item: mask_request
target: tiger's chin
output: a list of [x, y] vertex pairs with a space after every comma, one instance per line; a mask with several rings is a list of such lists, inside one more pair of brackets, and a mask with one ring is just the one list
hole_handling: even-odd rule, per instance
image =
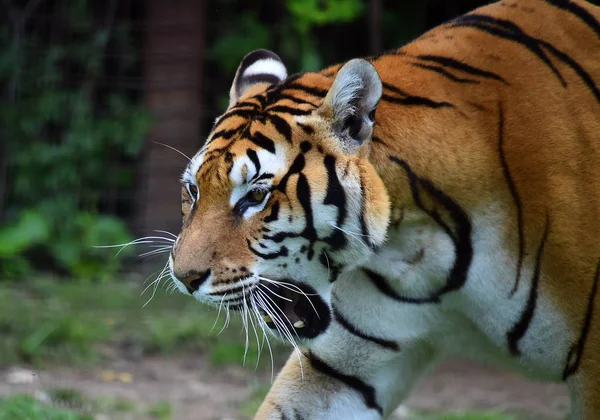
[[254, 301], [267, 326], [272, 330], [282, 336], [286, 336], [290, 334], [294, 337], [305, 339], [315, 338], [327, 329], [331, 320], [330, 310], [327, 304], [313, 288], [307, 285], [286, 279], [277, 282], [261, 283], [262, 292], [260, 298]]

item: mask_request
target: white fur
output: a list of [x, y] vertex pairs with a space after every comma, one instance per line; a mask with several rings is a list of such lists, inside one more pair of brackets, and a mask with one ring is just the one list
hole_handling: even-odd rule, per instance
[[[559, 380], [568, 349], [570, 333], [566, 323], [553, 303], [540, 294], [532, 323], [519, 343], [522, 358], [512, 356], [507, 349], [506, 333], [517, 321], [526, 303], [531, 285], [532, 261], [525, 260], [519, 291], [512, 298], [508, 297], [514, 279], [516, 263], [503, 248], [501, 219], [505, 216], [500, 209], [491, 208], [472, 217], [474, 254], [465, 286], [460, 290], [442, 297], [440, 304], [421, 304], [401, 303], [381, 293], [360, 269], [342, 275], [331, 287], [331, 302], [353, 326], [372, 336], [399, 343], [400, 352], [385, 349], [352, 334], [334, 320], [326, 331], [308, 344], [311, 351], [340, 372], [353, 375], [375, 388], [378, 403], [384, 408], [384, 416], [389, 414], [404, 400], [420, 377], [446, 356], [456, 355], [515, 369], [538, 379]], [[406, 223], [391, 233], [387, 244], [363, 266], [384, 274], [389, 285], [398, 293], [409, 296], [424, 296], [440, 288], [454, 261], [454, 245], [435, 224], [429, 224]], [[311, 392], [317, 387], [311, 386], [295, 395], [286, 394], [286, 409], [296, 408], [304, 418], [372, 418], [374, 411], [366, 409], [361, 396], [355, 395], [356, 401], [347, 400], [354, 392], [344, 386], [339, 392]], [[326, 403], [335, 410], [325, 411], [319, 408]], [[421, 259], [415, 259], [421, 249], [426, 249]]]
[[287, 71], [283, 63], [279, 61], [272, 58], [265, 59], [259, 60], [249, 66], [243, 73], [242, 77], [247, 77], [255, 75], [268, 74], [276, 76], [278, 79], [283, 80], [287, 78]]
[[[231, 194], [229, 202], [232, 208], [235, 204], [251, 190], [255, 188], [269, 189], [271, 185], [271, 179], [264, 180], [259, 182], [249, 183], [248, 181], [257, 175], [255, 166], [249, 158], [245, 154], [235, 158], [232, 169], [230, 173], [230, 179], [234, 187]], [[269, 173], [276, 174], [282, 171], [285, 166], [285, 155], [282, 148], [276, 148], [276, 153], [274, 154], [262, 149], [257, 150], [257, 156], [261, 166], [262, 173]], [[253, 206], [246, 210], [243, 217], [248, 218], [262, 210], [268, 201], [269, 195], [267, 194], [261, 205]], [[245, 170], [245, 178], [243, 175]]]

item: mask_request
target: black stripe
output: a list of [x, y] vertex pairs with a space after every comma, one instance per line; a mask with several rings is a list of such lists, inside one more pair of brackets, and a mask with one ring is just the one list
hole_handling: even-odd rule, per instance
[[408, 96], [410, 95], [406, 92], [397, 87], [386, 82], [382, 82], [382, 85], [384, 89], [389, 90], [392, 92], [402, 96]]
[[310, 114], [314, 111], [310, 110], [304, 110], [297, 108], [281, 105], [277, 105], [268, 108], [268, 109], [264, 110], [268, 112], [273, 112], [284, 113], [296, 116], [302, 116]]
[[254, 100], [258, 100], [260, 98], [259, 96], [255, 96], [247, 99], [242, 102], [240, 102], [236, 103], [234, 107], [230, 109], [242, 109], [249, 108], [252, 110], [258, 110], [260, 107], [260, 105], [256, 103], [250, 101]]
[[474, 14], [469, 14], [458, 18], [453, 21], [452, 27], [468, 27], [475, 28], [495, 36], [519, 43], [526, 48], [544, 62], [547, 66], [556, 76], [564, 87], [566, 87], [566, 82], [544, 51], [540, 47], [538, 41], [524, 33], [517, 25], [507, 20], [497, 19], [490, 16]]
[[316, 230], [314, 226], [314, 221], [312, 209], [311, 194], [310, 186], [306, 177], [303, 173], [299, 173], [296, 189], [296, 192], [298, 201], [301, 205], [304, 211], [305, 217], [305, 227], [301, 235], [309, 241], [309, 246], [307, 254], [308, 261], [314, 257], [314, 245], [318, 238]]
[[313, 107], [313, 108], [317, 108], [318, 104], [315, 103], [302, 98], [299, 98], [292, 95], [284, 94], [279, 94], [278, 97], [278, 101], [287, 100], [289, 100], [295, 103], [302, 105], [309, 105]]
[[546, 0], [546, 2], [551, 4], [554, 6], [573, 14], [579, 18], [594, 31], [600, 39], [600, 25], [596, 19], [586, 10], [580, 6], [568, 0]]
[[256, 108], [252, 109], [239, 109], [237, 107], [222, 115], [216, 123], [212, 130], [214, 131], [216, 129], [224, 122], [231, 118], [238, 117], [247, 119], [252, 117], [252, 115], [256, 112]]
[[303, 154], [299, 154], [295, 159], [290, 167], [288, 171], [281, 179], [276, 187], [277, 189], [285, 194], [287, 189], [287, 183], [291, 175], [299, 173], [304, 169], [305, 163], [305, 159]]
[[279, 201], [276, 201], [272, 204], [271, 209], [271, 213], [264, 218], [263, 220], [265, 223], [269, 223], [278, 219], [279, 215], [280, 206]]
[[335, 282], [338, 278], [341, 271], [344, 265], [338, 265], [328, 253], [323, 249], [319, 258], [319, 262], [328, 269], [328, 278], [330, 283]]
[[374, 387], [366, 383], [360, 379], [354, 376], [345, 374], [335, 369], [309, 351], [307, 355], [312, 367], [319, 372], [343, 383], [361, 394], [365, 404], [368, 408], [376, 410], [381, 415], [383, 415], [383, 409], [377, 402]]
[[565, 380], [578, 370], [591, 324], [592, 319], [594, 312], [595, 301], [598, 289], [598, 281], [600, 277], [600, 258], [597, 263], [593, 286], [589, 296], [586, 314], [580, 335], [578, 341], [570, 347], [566, 361], [566, 365], [563, 374], [563, 380]]
[[299, 83], [292, 83], [284, 86], [282, 90], [299, 90], [313, 96], [321, 98], [326, 96], [328, 92], [326, 89], [322, 89], [317, 87], [312, 87], [303, 85]]
[[384, 93], [381, 98], [393, 103], [397, 103], [409, 106], [413, 105], [418, 106], [426, 106], [434, 108], [449, 107], [453, 107], [452, 103], [444, 102], [437, 102], [427, 98], [417, 96], [413, 96], [404, 91], [397, 87], [385, 82], [382, 82], [383, 88], [397, 94], [402, 96], [402, 98], [397, 98]]
[[324, 165], [326, 169], [328, 181], [327, 188], [327, 192], [323, 202], [326, 205], [332, 205], [338, 208], [338, 213], [336, 223], [337, 227], [342, 227], [345, 221], [347, 213], [346, 204], [346, 196], [345, 191], [339, 180], [336, 170], [336, 158], [331, 155], [326, 155], [324, 158]]
[[267, 114], [266, 116], [267, 120], [271, 122], [277, 131], [290, 143], [292, 142], [292, 131], [291, 127], [286, 120], [277, 115], [273, 114]]
[[518, 241], [518, 258], [515, 282], [513, 287], [509, 295], [512, 297], [517, 290], [520, 282], [525, 245], [523, 226], [522, 203], [514, 181], [510, 173], [503, 146], [504, 118], [502, 103], [498, 103], [499, 118], [498, 127], [498, 146], [500, 161], [511, 195], [515, 204], [517, 215]]
[[247, 149], [247, 154], [250, 160], [251, 160], [255, 167], [255, 174], [251, 180], [255, 180], [260, 174], [261, 165], [256, 152], [255, 151], [251, 149]]
[[218, 138], [222, 138], [226, 140], [230, 140], [245, 124], [243, 124], [239, 126], [232, 129], [227, 129], [221, 130], [214, 132], [211, 138], [210, 143]]
[[519, 318], [519, 319], [507, 334], [508, 347], [510, 352], [515, 356], [520, 355], [520, 351], [518, 347], [519, 341], [523, 338], [531, 323], [536, 307], [541, 269], [541, 261], [549, 229], [549, 222], [547, 218], [543, 236], [537, 251], [536, 260], [529, 296], [524, 309]]
[[250, 251], [261, 258], [268, 260], [271, 259], [276, 259], [276, 258], [288, 256], [288, 251], [287, 247], [283, 246], [277, 251], [272, 253], [263, 253], [259, 251], [254, 248], [253, 247], [249, 239], [247, 239], [247, 246]]
[[383, 93], [381, 99], [388, 102], [393, 103], [399, 104], [407, 106], [425, 106], [436, 109], [446, 107], [453, 107], [452, 103], [446, 102], [437, 102], [428, 98], [421, 97], [417, 96], [408, 96], [400, 98], [394, 97]]
[[268, 173], [265, 173], [261, 174], [257, 177], [256, 177], [255, 181], [258, 181], [266, 179], [271, 179], [275, 177], [275, 175], [273, 174]]
[[460, 61], [453, 58], [441, 56], [433, 55], [420, 55], [416, 57], [421, 60], [433, 62], [441, 65], [445, 67], [451, 68], [475, 76], [479, 77], [492, 79], [500, 81], [504, 83], [504, 84], [508, 84], [505, 79], [498, 75], [492, 72], [480, 69]]
[[[411, 169], [407, 163], [396, 157], [391, 156], [389, 159], [395, 162], [404, 169], [409, 179], [412, 195], [416, 205], [433, 219], [441, 228], [445, 230], [454, 243], [455, 251], [455, 258], [454, 263], [445, 286], [429, 297], [427, 303], [434, 303], [439, 301], [439, 297], [447, 293], [458, 290], [466, 283], [468, 271], [473, 257], [473, 249], [471, 241], [471, 235], [472, 227], [468, 216], [464, 210], [452, 199], [436, 187], [428, 180], [424, 178], [419, 178]], [[444, 222], [436, 209], [427, 209], [420, 198], [419, 188], [421, 188], [432, 196], [432, 198], [448, 212], [455, 224], [455, 232]]]
[[399, 351], [400, 349], [399, 345], [393, 341], [380, 338], [369, 335], [361, 331], [356, 327], [349, 322], [339, 311], [336, 307], [332, 305], [333, 314], [337, 322], [349, 332], [354, 335], [364, 340], [372, 342], [378, 345], [387, 349], [395, 351]]
[[301, 123], [297, 123], [297, 124], [307, 135], [311, 135], [314, 134], [314, 128], [308, 125]]
[[251, 136], [247, 139], [249, 140], [258, 146], [270, 152], [271, 153], [275, 154], [275, 143], [270, 139], [259, 132], [256, 132]]
[[544, 41], [538, 41], [559, 59], [573, 69], [590, 89], [596, 98], [597, 101], [600, 102], [600, 91], [591, 77], [583, 68], [582, 66], [569, 56], [563, 52], [562, 52], [557, 49], [552, 45]]
[[439, 303], [440, 299], [436, 294], [429, 297], [418, 298], [412, 297], [407, 297], [400, 294], [393, 290], [384, 277], [377, 273], [363, 267], [362, 271], [369, 279], [379, 291], [390, 298], [402, 303], [420, 304]]
[[270, 85], [274, 85], [280, 82], [282, 80], [278, 76], [268, 73], [264, 73], [262, 74], [257, 74], [249, 76], [243, 76], [241, 80], [238, 83], [238, 96], [244, 92], [239, 89], [245, 86], [250, 86], [261, 83], [266, 83]]
[[372, 136], [372, 141], [373, 143], [377, 143], [385, 145], [387, 144], [380, 138], [376, 136]]
[[441, 75], [454, 82], [458, 83], [479, 84], [480, 81], [472, 79], [460, 78], [452, 74], [443, 68], [438, 66], [428, 65], [417, 63], [410, 63], [412, 66], [427, 70], [432, 71]]

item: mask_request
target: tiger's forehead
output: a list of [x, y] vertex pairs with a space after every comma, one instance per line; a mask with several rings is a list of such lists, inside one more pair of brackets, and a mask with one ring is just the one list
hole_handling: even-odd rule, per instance
[[[184, 180], [193, 181], [205, 177], [227, 178], [223, 173], [230, 171], [236, 158], [247, 154], [248, 149], [260, 154], [262, 150], [275, 156], [282, 151], [299, 148], [300, 139], [296, 134], [297, 130], [296, 117], [309, 115], [320, 106], [331, 82], [331, 78], [317, 73], [307, 73], [294, 76], [276, 86], [254, 89], [217, 119], [205, 144], [190, 162], [183, 176]], [[302, 135], [303, 140], [307, 137]]]

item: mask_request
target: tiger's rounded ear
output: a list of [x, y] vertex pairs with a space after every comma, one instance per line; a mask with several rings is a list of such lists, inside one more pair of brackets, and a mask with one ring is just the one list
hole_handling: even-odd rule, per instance
[[319, 110], [321, 114], [331, 119], [334, 132], [341, 141], [343, 149], [348, 153], [355, 153], [364, 142], [371, 139], [375, 117], [375, 111], [382, 94], [382, 82], [375, 68], [369, 61], [362, 59], [353, 59], [346, 63], [339, 71]]
[[277, 54], [265, 49], [260, 49], [251, 52], [244, 57], [238, 68], [230, 90], [230, 98], [229, 107], [236, 103], [243, 94], [251, 87], [257, 84], [264, 84], [273, 85], [279, 83], [287, 78], [287, 69]]

